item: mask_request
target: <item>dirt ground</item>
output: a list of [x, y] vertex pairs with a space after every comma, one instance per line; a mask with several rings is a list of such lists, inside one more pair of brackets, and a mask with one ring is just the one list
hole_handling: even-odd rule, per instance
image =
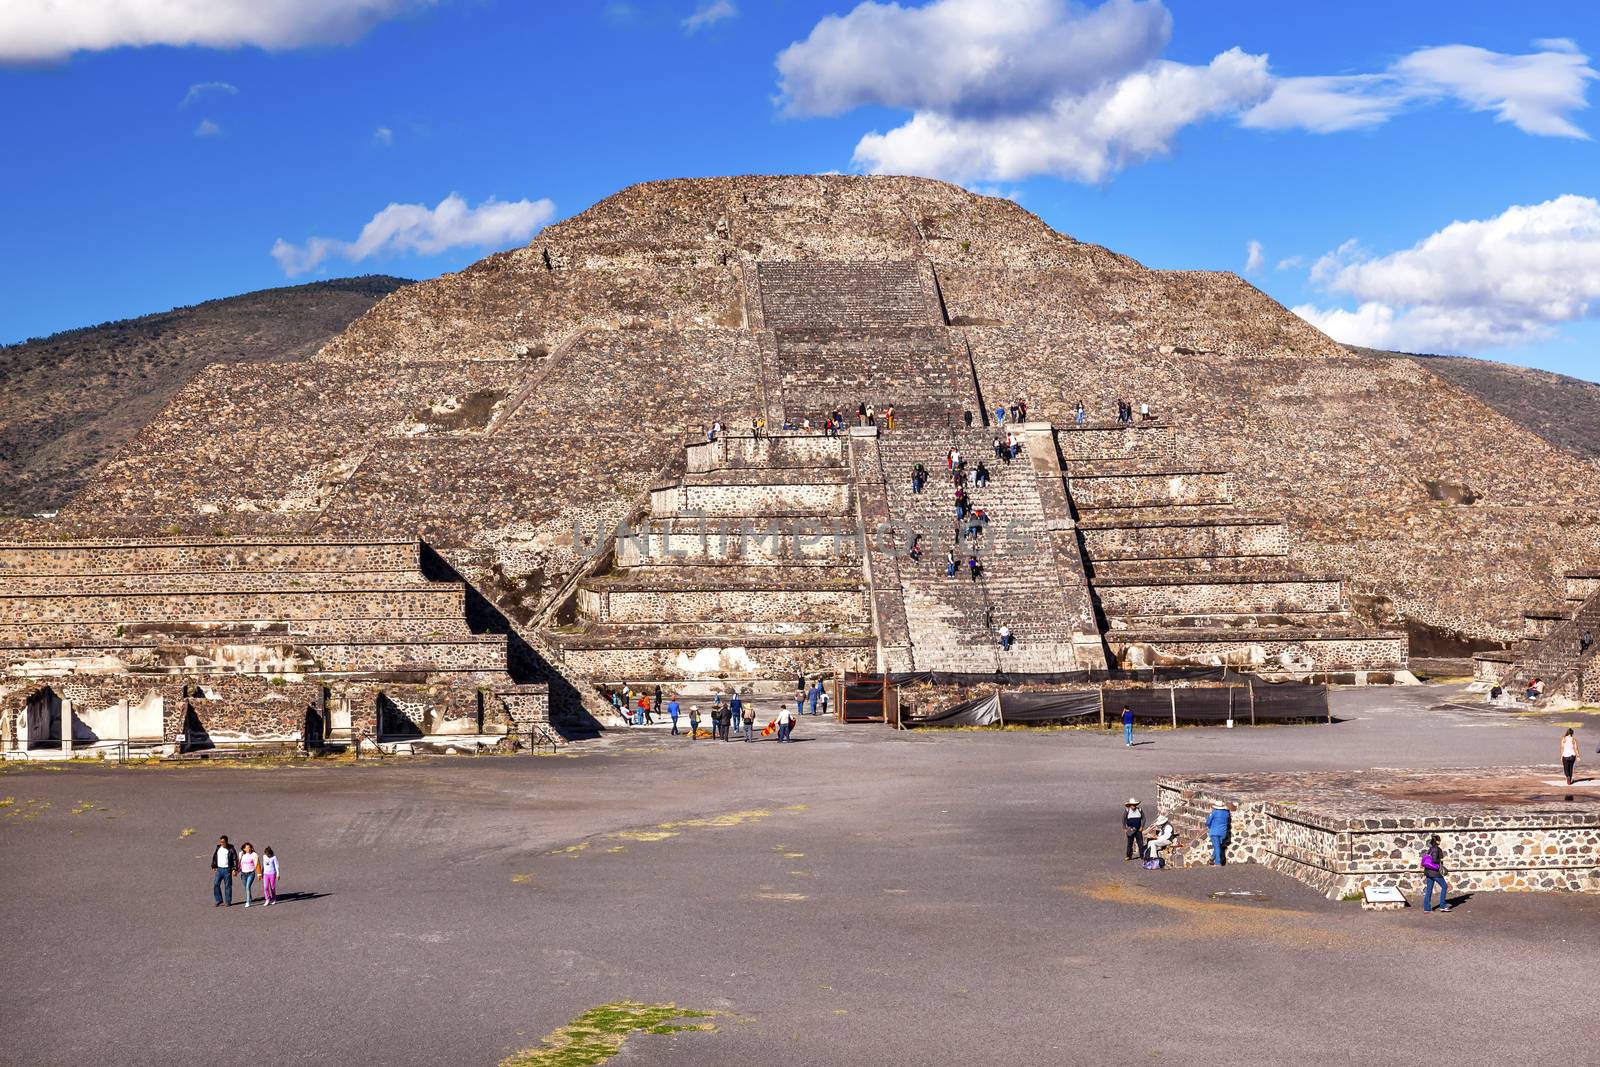
[[[1162, 1056], [1208, 1064], [1592, 1061], [1600, 1020], [1590, 978], [1600, 967], [1600, 898], [1477, 893], [1449, 914], [1363, 912], [1254, 866], [1151, 872], [1124, 861], [1119, 806], [1132, 794], [1153, 808], [1155, 776], [1175, 772], [1555, 763], [1560, 731], [1577, 722], [1587, 761], [1599, 768], [1600, 721], [1582, 715], [1520, 716], [1450, 701], [1454, 689], [1341, 690], [1334, 725], [1151, 731], [1130, 751], [1116, 734], [1077, 730], [905, 733], [805, 719], [796, 744], [692, 742], [647, 729], [541, 756], [417, 759], [332, 765], [0, 769], [0, 897], [7, 927], [0, 949], [0, 1062], [22, 1064], [296, 1063], [492, 1065], [553, 1035], [533, 1064], [595, 1063], [574, 1033], [620, 1051], [614, 1063], [720, 1065], [1145, 1063]], [[284, 899], [272, 907], [213, 907], [208, 854], [221, 833], [280, 853]], [[713, 1012], [677, 1028], [615, 1006], [626, 1001]], [[621, 1019], [613, 1037], [593, 1038], [595, 1019]]]

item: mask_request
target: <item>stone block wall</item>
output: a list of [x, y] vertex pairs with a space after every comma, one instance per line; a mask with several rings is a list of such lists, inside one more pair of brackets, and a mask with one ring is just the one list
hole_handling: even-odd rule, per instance
[[[1180, 841], [1175, 859], [1184, 865], [1209, 862], [1209, 841], [1203, 828], [1213, 800], [1223, 800], [1235, 809], [1227, 853], [1229, 863], [1255, 862], [1299, 879], [1334, 899], [1360, 892], [1365, 885], [1395, 886], [1410, 894], [1421, 894], [1423, 880], [1419, 860], [1431, 834], [1439, 834], [1451, 892], [1563, 890], [1600, 893], [1600, 811], [1567, 804], [1556, 810], [1516, 806], [1464, 809], [1460, 805], [1408, 806], [1402, 814], [1377, 798], [1337, 788], [1322, 802], [1303, 800], [1287, 788], [1274, 795], [1271, 782], [1255, 781], [1242, 790], [1204, 778], [1158, 780], [1158, 810], [1172, 820]], [[1382, 780], [1386, 771], [1368, 776]]]
[[1186, 637], [1181, 631], [1166, 630], [1146, 632], [1132, 626], [1108, 631], [1105, 637], [1121, 665], [1134, 668], [1188, 665], [1227, 666], [1238, 670], [1301, 675], [1333, 671], [1386, 671], [1405, 666], [1408, 660], [1407, 642], [1404, 634], [1364, 634], [1359, 632], [1307, 633], [1293, 629], [1216, 631]]
[[860, 589], [706, 589], [670, 590], [580, 589], [579, 615], [605, 623], [708, 622], [792, 623], [799, 618], [816, 627], [860, 623], [867, 607]]
[[761, 436], [727, 433], [715, 441], [692, 444], [686, 449], [688, 474], [717, 470], [761, 469], [766, 470], [796, 467], [809, 469], [826, 466], [841, 466], [844, 461], [843, 438], [777, 431], [769, 427], [769, 432]]

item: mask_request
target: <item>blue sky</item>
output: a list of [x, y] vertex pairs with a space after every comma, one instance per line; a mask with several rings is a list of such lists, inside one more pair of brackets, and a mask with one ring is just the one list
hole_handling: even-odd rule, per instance
[[1071, 5], [1062, 0], [940, 0], [896, 6], [792, 0], [643, 0], [553, 5], [491, 0], [77, 0], [67, 21], [43, 0], [10, 0], [0, 11], [0, 105], [7, 152], [0, 187], [7, 211], [0, 271], [0, 342], [274, 285], [373, 271], [423, 277], [458, 268], [634, 181], [685, 175], [874, 170], [926, 173], [1015, 198], [1061, 231], [1125, 252], [1154, 267], [1233, 269], [1342, 338], [1417, 350], [1466, 352], [1600, 378], [1600, 189], [1592, 50], [1600, 47], [1600, 15], [1590, 3], [1302, 4], [1127, 0]]

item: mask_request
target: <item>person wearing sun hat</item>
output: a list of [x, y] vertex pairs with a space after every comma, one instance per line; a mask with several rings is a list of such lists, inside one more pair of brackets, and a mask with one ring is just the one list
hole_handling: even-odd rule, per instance
[[1126, 837], [1126, 846], [1125, 861], [1134, 860], [1136, 846], [1138, 856], [1144, 856], [1145, 842], [1142, 831], [1145, 818], [1136, 798], [1130, 798], [1124, 806], [1123, 817], [1123, 825]]
[[1212, 864], [1220, 866], [1225, 864], [1224, 847], [1231, 828], [1231, 812], [1226, 803], [1219, 800], [1214, 802], [1207, 823], [1207, 830], [1212, 846]]
[[1162, 850], [1169, 848], [1173, 843], [1175, 835], [1174, 830], [1168, 817], [1163, 815], [1157, 818], [1154, 824], [1154, 832], [1147, 840], [1145, 854], [1148, 866], [1158, 869], [1164, 864], [1161, 855]]

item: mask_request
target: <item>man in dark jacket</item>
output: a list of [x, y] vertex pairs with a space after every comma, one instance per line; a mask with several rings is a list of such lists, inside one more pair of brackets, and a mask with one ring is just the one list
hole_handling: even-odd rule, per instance
[[1131, 797], [1124, 807], [1123, 822], [1127, 842], [1125, 860], [1133, 860], [1137, 854], [1142, 859], [1145, 849], [1145, 843], [1142, 831], [1144, 815], [1137, 799]]
[[212, 850], [210, 866], [214, 873], [213, 884], [215, 906], [232, 905], [232, 874], [239, 869], [237, 853], [226, 835], [220, 837], [217, 846]]

